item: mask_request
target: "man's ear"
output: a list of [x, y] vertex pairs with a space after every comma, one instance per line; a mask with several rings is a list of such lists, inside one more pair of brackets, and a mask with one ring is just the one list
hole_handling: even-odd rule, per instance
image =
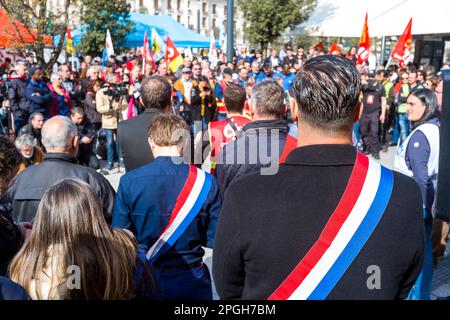
[[139, 99], [140, 104], [145, 107], [144, 102], [143, 104], [142, 96], [140, 96]]
[[148, 140], [147, 140], [149, 145], [152, 150], [153, 150], [155, 145], [154, 144], [152, 141], [152, 140], [149, 136]]

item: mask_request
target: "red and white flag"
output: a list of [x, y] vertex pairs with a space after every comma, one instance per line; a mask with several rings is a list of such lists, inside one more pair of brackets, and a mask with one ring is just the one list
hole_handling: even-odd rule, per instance
[[401, 68], [404, 68], [411, 60], [412, 56], [411, 52], [412, 34], [412, 18], [411, 18], [404, 32], [400, 38], [396, 46], [391, 55], [391, 58], [398, 61]]
[[368, 24], [368, 13], [366, 13], [365, 22], [363, 27], [363, 31], [360, 39], [360, 43], [358, 52], [357, 57], [357, 64], [363, 64], [363, 63], [368, 61], [369, 57], [370, 49], [370, 40]]

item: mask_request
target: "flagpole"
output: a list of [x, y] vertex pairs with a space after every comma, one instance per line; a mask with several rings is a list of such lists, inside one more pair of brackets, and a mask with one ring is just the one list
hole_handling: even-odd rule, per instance
[[392, 61], [392, 57], [390, 56], [386, 65], [385, 70], [386, 71], [387, 70], [389, 66]]

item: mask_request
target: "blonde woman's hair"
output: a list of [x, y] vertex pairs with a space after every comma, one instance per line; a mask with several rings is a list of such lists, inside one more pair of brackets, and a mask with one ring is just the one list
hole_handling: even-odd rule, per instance
[[[88, 184], [76, 179], [66, 179], [49, 188], [41, 200], [31, 235], [12, 262], [9, 270], [10, 278], [24, 287], [26, 291], [30, 293], [30, 284], [34, 281], [38, 281], [50, 260], [49, 248], [57, 248], [64, 256], [58, 270], [52, 272], [53, 277], [58, 277], [56, 281], [57, 285], [53, 287], [48, 295], [48, 299], [131, 299], [135, 293], [134, 272], [136, 267], [137, 247], [134, 237], [124, 230], [114, 229], [107, 225], [103, 215], [101, 205], [95, 194]], [[69, 289], [67, 281], [71, 274], [66, 273], [69, 266], [78, 266], [80, 271], [80, 289]], [[43, 297], [38, 284], [33, 295], [39, 299]], [[51, 279], [53, 284], [55, 279]]]

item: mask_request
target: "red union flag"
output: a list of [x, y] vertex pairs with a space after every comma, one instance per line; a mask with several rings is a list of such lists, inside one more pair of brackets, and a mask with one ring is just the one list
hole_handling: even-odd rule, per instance
[[370, 50], [370, 41], [368, 25], [368, 13], [366, 13], [365, 21], [362, 34], [360, 39], [360, 43], [357, 58], [358, 58], [357, 63], [358, 64], [362, 64], [367, 61], [368, 61]]
[[340, 49], [336, 42], [334, 42], [331, 47], [329, 53], [331, 55], [336, 55], [340, 56], [341, 54]]
[[412, 18], [411, 18], [404, 32], [400, 38], [396, 46], [391, 55], [391, 58], [396, 60], [398, 61], [401, 68], [404, 68], [411, 60], [411, 51], [412, 35], [411, 31], [412, 27]]
[[179, 53], [173, 42], [170, 38], [171, 37], [167, 36], [166, 46], [165, 59], [167, 62], [170, 69], [174, 74], [183, 63], [184, 61], [183, 59]]

